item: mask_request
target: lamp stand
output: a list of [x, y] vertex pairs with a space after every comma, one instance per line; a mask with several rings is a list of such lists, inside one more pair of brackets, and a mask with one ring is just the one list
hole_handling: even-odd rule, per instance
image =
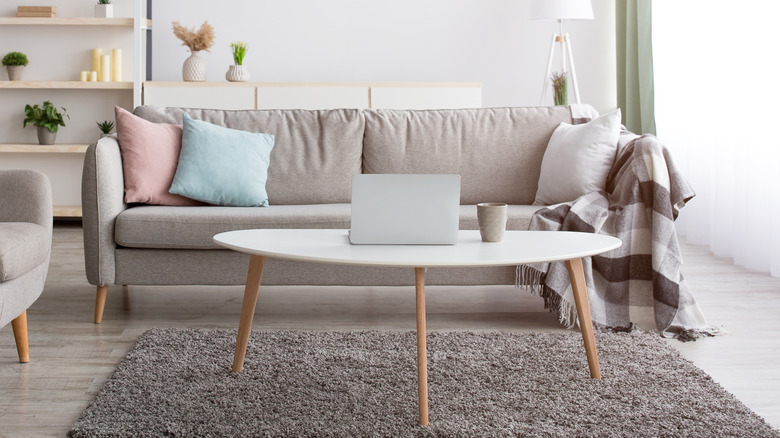
[[562, 72], [567, 73], [567, 63], [571, 72], [571, 81], [574, 91], [575, 101], [578, 105], [580, 102], [580, 98], [577, 81], [569, 35], [563, 32], [563, 19], [559, 19], [560, 33], [553, 34], [550, 46], [547, 65], [543, 83], [542, 94], [540, 101], [540, 106], [543, 105], [547, 90], [550, 85], [550, 81], [555, 48], [555, 43], [560, 43], [560, 48], [562, 59]]

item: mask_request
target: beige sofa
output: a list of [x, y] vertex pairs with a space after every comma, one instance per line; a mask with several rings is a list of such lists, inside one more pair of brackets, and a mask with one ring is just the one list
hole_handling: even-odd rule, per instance
[[[542, 160], [549, 138], [560, 122], [574, 123], [571, 107], [488, 108], [452, 110], [262, 110], [232, 111], [141, 106], [133, 113], [152, 122], [180, 123], [185, 110], [192, 118], [241, 130], [274, 134], [276, 141], [270, 160], [267, 184], [270, 207], [168, 206], [125, 204], [122, 162], [118, 141], [109, 136], [90, 146], [85, 157], [82, 187], [84, 237], [87, 279], [97, 287], [95, 322], [100, 322], [108, 285], [239, 285], [245, 283], [248, 256], [217, 247], [211, 237], [222, 231], [253, 228], [350, 228], [351, 175], [358, 173], [450, 173], [462, 175], [460, 229], [477, 229], [476, 204], [480, 202], [508, 202], [508, 229], [526, 229], [537, 206], [533, 206]], [[262, 283], [272, 285], [413, 285], [413, 273], [407, 269], [372, 267], [350, 267], [268, 260]], [[429, 269], [427, 284], [514, 284], [515, 267]]]

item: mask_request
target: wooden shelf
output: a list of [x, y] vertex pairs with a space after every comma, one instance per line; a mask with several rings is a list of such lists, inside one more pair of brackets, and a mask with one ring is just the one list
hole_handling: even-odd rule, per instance
[[[28, 17], [0, 17], [0, 25], [31, 25], [54, 26], [103, 26], [126, 27], [132, 27], [134, 23], [134, 18], [105, 18], [83, 17], [54, 17], [50, 18]], [[152, 20], [146, 19], [141, 28], [147, 29], [152, 27]]]
[[81, 81], [0, 81], [0, 89], [81, 89], [104, 90], [133, 90], [133, 82], [121, 81], [123, 82], [103, 82]]
[[70, 154], [84, 154], [89, 146], [89, 144], [58, 144], [50, 145], [28, 144], [0, 144], [0, 153], [47, 153]]
[[322, 87], [360, 87], [377, 88], [381, 87], [428, 88], [436, 88], [440, 87], [445, 88], [481, 88], [482, 84], [479, 82], [440, 82], [436, 83], [420, 82], [230, 82], [226, 81], [196, 82], [172, 81], [145, 81], [142, 86], [147, 87], [192, 87], [196, 88], [201, 87], [223, 87], [228, 88], [235, 87], [242, 88], [265, 87], [307, 87], [311, 86]]
[[53, 205], [53, 217], [82, 217], [82, 210], [81, 206], [75, 205]]

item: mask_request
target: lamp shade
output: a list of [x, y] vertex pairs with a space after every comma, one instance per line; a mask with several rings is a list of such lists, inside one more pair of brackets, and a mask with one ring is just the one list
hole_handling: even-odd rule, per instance
[[574, 19], [594, 19], [591, 0], [531, 0], [530, 15], [530, 19], [535, 20], [542, 20], [549, 19], [554, 20], [563, 19], [567, 20]]

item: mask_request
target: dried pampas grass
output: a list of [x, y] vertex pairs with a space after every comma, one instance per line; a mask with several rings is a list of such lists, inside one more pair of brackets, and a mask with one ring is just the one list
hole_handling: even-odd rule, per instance
[[201, 25], [200, 29], [196, 31], [180, 24], [177, 20], [172, 23], [174, 35], [183, 42], [182, 45], [186, 46], [192, 51], [208, 51], [213, 46], [215, 37], [214, 28], [206, 21]]

